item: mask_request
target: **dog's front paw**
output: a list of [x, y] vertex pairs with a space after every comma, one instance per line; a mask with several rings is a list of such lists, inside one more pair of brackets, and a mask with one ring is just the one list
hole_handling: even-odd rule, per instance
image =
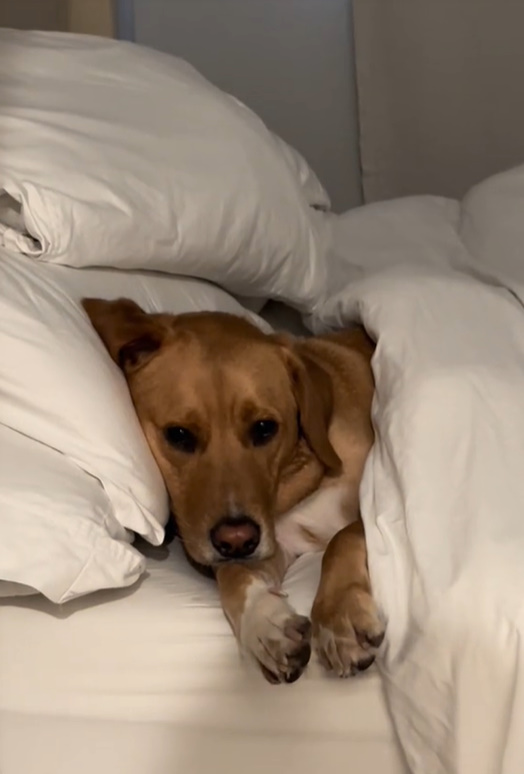
[[309, 619], [296, 613], [284, 598], [267, 591], [260, 594], [251, 600], [244, 611], [240, 635], [240, 643], [243, 650], [256, 659], [265, 678], [274, 684], [295, 682], [302, 674], [310, 659], [311, 651], [311, 625]]
[[370, 593], [365, 589], [355, 585], [333, 597], [316, 597], [312, 612], [313, 636], [317, 654], [322, 665], [329, 671], [333, 672], [340, 677], [347, 677], [369, 668], [375, 660], [376, 653], [384, 638], [384, 627], [379, 617], [375, 603]]

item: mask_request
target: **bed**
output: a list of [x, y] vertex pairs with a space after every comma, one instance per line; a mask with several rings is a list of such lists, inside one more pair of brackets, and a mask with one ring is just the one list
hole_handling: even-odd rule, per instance
[[[242, 771], [339, 771], [429, 774], [521, 774], [524, 767], [522, 666], [524, 662], [523, 570], [524, 346], [524, 168], [520, 166], [476, 184], [462, 200], [423, 195], [366, 205], [339, 216], [331, 214], [328, 194], [305, 160], [235, 99], [212, 86], [185, 62], [136, 46], [89, 37], [0, 31], [0, 396], [0, 652], [0, 767], [5, 774], [88, 772]], [[247, 316], [255, 325], [321, 333], [361, 323], [378, 345], [372, 363], [376, 385], [372, 416], [376, 434], [360, 490], [373, 592], [388, 627], [374, 671], [350, 682], [331, 680], [314, 664], [295, 686], [270, 687], [240, 659], [211, 584], [186, 565], [177, 545], [161, 547], [169, 508], [165, 488], [137, 420], [122, 374], [103, 346], [78, 301], [85, 295], [131, 297], [147, 311], [186, 312], [208, 309]], [[300, 610], [308, 611], [320, 557], [306, 556], [292, 568], [285, 584]]]

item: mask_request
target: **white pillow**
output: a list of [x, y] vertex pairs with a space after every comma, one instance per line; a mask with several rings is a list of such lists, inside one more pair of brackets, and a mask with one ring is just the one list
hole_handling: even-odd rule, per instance
[[0, 575], [4, 582], [0, 584], [0, 596], [17, 596], [38, 591], [58, 604], [98, 589], [127, 586], [136, 581], [145, 568], [144, 558], [130, 545], [126, 532], [115, 518], [114, 510], [110, 500], [96, 479], [87, 475], [63, 454], [7, 427], [0, 425], [0, 446], [2, 461], [0, 468]]
[[82, 309], [47, 273], [27, 259], [1, 254], [0, 262], [0, 423], [61, 452], [86, 472], [100, 481], [114, 505], [118, 520], [124, 527], [135, 531], [155, 544], [163, 538], [163, 523], [166, 517], [166, 497], [160, 475], [141, 432], [124, 380], [106, 355], [99, 339]]
[[147, 271], [137, 272], [125, 272], [115, 269], [96, 269], [92, 268], [78, 269], [62, 266], [43, 264], [32, 264], [26, 257], [16, 258], [17, 262], [22, 261], [26, 266], [30, 264], [32, 273], [36, 276], [42, 276], [58, 285], [73, 299], [78, 302], [86, 296], [109, 300], [124, 297], [133, 300], [149, 313], [165, 312], [175, 314], [204, 311], [220, 311], [245, 317], [266, 332], [272, 332], [271, 326], [249, 309], [245, 308], [229, 294], [217, 286], [205, 281], [186, 277], [169, 276]]
[[[0, 251], [0, 448], [0, 580], [32, 587], [57, 601], [108, 586], [122, 586], [133, 582], [144, 568], [139, 555], [126, 544], [131, 529], [155, 545], [162, 541], [168, 508], [164, 484], [139, 425], [123, 375], [114, 364], [77, 300], [86, 295], [113, 298], [127, 295], [148, 311], [188, 312], [206, 309], [244, 314], [258, 321], [222, 290], [198, 280], [125, 273], [114, 270], [80, 270], [35, 263], [29, 258]], [[82, 577], [78, 573], [85, 562], [89, 562]], [[32, 520], [42, 520], [31, 528]], [[8, 593], [5, 585], [0, 595]]]
[[[300, 186], [308, 204], [312, 207], [326, 211], [330, 210], [331, 204], [330, 197], [318, 178], [303, 156], [294, 148], [287, 143], [275, 133], [271, 133], [273, 141], [278, 152], [282, 157], [296, 179]], [[227, 95], [234, 101], [238, 107], [246, 112], [248, 116], [252, 116], [252, 111], [239, 100], [231, 95]]]
[[278, 150], [299, 182], [307, 201], [310, 206], [323, 211], [329, 211], [331, 206], [330, 197], [313, 170], [302, 155], [294, 148], [277, 135], [273, 133], [273, 138]]
[[242, 296], [283, 297], [300, 307], [311, 307], [324, 288], [325, 223], [310, 206], [303, 190], [303, 166], [292, 161], [254, 113], [209, 83], [186, 63], [168, 55], [125, 42], [64, 34], [2, 30], [0, 34], [0, 87], [3, 95], [0, 122], [0, 189], [21, 204], [21, 228], [4, 219], [1, 238], [5, 246], [49, 261], [76, 266], [111, 266], [130, 269], [151, 269], [209, 279]]
[[493, 176], [473, 187], [463, 199], [460, 226], [461, 236], [480, 269], [495, 270], [499, 277], [502, 273], [511, 279], [522, 281], [523, 266], [524, 228], [524, 164], [515, 168]]

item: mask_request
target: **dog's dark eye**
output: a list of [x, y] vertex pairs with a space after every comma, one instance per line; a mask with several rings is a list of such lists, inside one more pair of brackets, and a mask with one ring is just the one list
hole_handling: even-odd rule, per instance
[[269, 419], [256, 421], [250, 428], [250, 437], [251, 441], [254, 446], [262, 446], [268, 443], [275, 437], [278, 431], [278, 424], [275, 420]]
[[170, 425], [164, 428], [164, 436], [169, 445], [174, 448], [185, 453], [190, 454], [195, 453], [197, 446], [197, 439], [193, 432], [181, 426], [174, 425]]

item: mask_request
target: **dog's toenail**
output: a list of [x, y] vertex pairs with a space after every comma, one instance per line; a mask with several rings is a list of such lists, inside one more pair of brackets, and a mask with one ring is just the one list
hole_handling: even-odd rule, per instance
[[362, 672], [366, 670], [372, 665], [375, 660], [375, 656], [369, 656], [369, 657], [359, 660], [356, 665], [357, 670]]
[[303, 669], [299, 668], [295, 670], [290, 674], [285, 677], [285, 682], [289, 684], [296, 682], [302, 674], [302, 670]]
[[380, 633], [380, 634], [373, 636], [366, 636], [366, 639], [369, 644], [376, 648], [378, 648], [382, 643], [384, 639], [385, 635], [385, 633]]

